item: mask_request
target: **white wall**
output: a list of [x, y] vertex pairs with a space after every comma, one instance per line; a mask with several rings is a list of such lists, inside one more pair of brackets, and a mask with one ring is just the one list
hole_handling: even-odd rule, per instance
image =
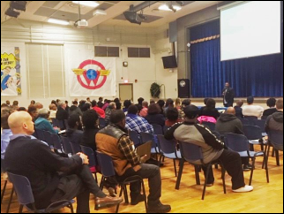
[[[76, 29], [72, 27], [64, 27], [41, 23], [17, 20], [11, 20], [1, 25], [1, 41], [12, 44], [16, 42], [31, 43], [65, 44], [80, 44], [85, 46], [87, 50], [93, 54], [95, 45], [116, 46], [120, 46], [120, 56], [117, 60], [117, 71], [116, 75], [117, 81], [117, 98], [119, 95], [118, 84], [123, 83], [126, 78], [134, 87], [134, 101], [136, 102], [139, 97], [143, 97], [147, 100], [151, 99], [150, 92], [150, 87], [153, 82], [160, 84], [164, 84], [166, 92], [162, 89], [161, 99], [166, 93], [166, 97], [177, 98], [177, 70], [172, 73], [163, 69], [161, 57], [163, 56], [170, 55], [171, 47], [168, 38], [165, 38], [164, 34], [159, 32], [153, 31], [153, 29], [141, 28], [134, 26], [130, 28], [102, 27], [97, 27], [93, 29]], [[23, 68], [22, 73], [22, 85], [23, 91], [21, 96], [15, 97], [1, 97], [2, 102], [7, 99], [11, 101], [18, 100], [21, 106], [27, 107], [33, 98], [28, 96], [26, 88], [27, 88], [26, 73]], [[151, 47], [151, 58], [146, 59], [140, 58], [128, 58], [127, 47]], [[46, 108], [51, 100], [57, 98], [72, 101], [74, 97], [70, 97], [68, 87], [68, 82], [66, 82], [66, 97], [58, 97], [46, 99], [36, 99], [36, 101], [42, 102]], [[122, 66], [122, 61], [128, 61], [128, 68]], [[90, 97], [95, 100], [98, 97]], [[79, 97], [79, 99], [88, 97]], [[115, 98], [113, 97], [105, 97], [108, 98]]]

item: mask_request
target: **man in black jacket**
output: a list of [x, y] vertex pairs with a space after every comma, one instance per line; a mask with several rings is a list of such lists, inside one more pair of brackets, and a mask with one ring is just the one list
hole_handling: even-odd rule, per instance
[[8, 173], [9, 172], [17, 174], [27, 177], [30, 181], [35, 199], [36, 208], [39, 209], [45, 208], [52, 203], [61, 200], [70, 200], [77, 196], [77, 212], [82, 213], [89, 213], [89, 192], [93, 193], [96, 197], [96, 205], [100, 207], [104, 205], [112, 205], [120, 203], [123, 199], [119, 198], [112, 198], [105, 195], [99, 188], [93, 178], [87, 165], [89, 161], [87, 156], [82, 153], [79, 153], [69, 158], [62, 157], [52, 152], [46, 143], [35, 138], [31, 135], [34, 131], [34, 124], [30, 115], [26, 112], [15, 112], [9, 116], [8, 122], [13, 134], [10, 143], [6, 151], [5, 161]]
[[228, 107], [233, 106], [235, 94], [234, 89], [229, 86], [231, 85], [227, 82], [225, 85], [225, 88], [224, 88], [222, 93], [223, 97], [223, 102], [225, 107]]
[[[217, 139], [215, 135], [213, 135], [209, 129], [201, 125], [196, 122], [198, 117], [199, 109], [193, 105], [187, 106], [184, 111], [185, 113], [185, 120], [183, 123], [179, 123], [171, 127], [165, 134], [165, 138], [169, 140], [174, 139], [181, 141], [185, 143], [191, 143], [201, 147], [204, 159], [203, 160], [205, 164], [215, 160], [219, 160], [223, 164], [225, 169], [232, 178], [232, 186], [233, 192], [239, 193], [248, 192], [252, 191], [254, 187], [245, 185], [244, 180], [240, 155], [233, 151], [226, 149], [223, 142]], [[210, 172], [207, 185], [213, 185], [214, 179], [212, 169], [210, 169]], [[206, 172], [207, 167], [203, 166], [203, 171]]]

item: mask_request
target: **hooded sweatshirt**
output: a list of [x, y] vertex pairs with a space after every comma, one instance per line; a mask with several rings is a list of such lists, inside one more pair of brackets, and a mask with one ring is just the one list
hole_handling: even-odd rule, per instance
[[269, 116], [268, 117], [266, 122], [266, 126], [265, 127], [267, 133], [270, 130], [282, 131], [283, 133], [283, 112], [278, 111], [273, 114]]
[[241, 121], [234, 115], [228, 114], [221, 114], [221, 115], [217, 121], [215, 129], [221, 134], [231, 133], [240, 134], [244, 134], [243, 131], [243, 125]]

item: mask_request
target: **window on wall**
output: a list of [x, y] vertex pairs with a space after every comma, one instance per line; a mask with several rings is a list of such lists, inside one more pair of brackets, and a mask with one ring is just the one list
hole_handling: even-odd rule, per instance
[[128, 57], [131, 58], [150, 58], [150, 48], [139, 48], [129, 47], [128, 50]]
[[27, 44], [27, 69], [28, 91], [28, 95], [30, 99], [36, 99], [65, 97], [64, 57], [63, 56], [63, 45], [36, 44]]
[[95, 46], [95, 56], [100, 57], [119, 57], [119, 47], [113, 47], [99, 46]]

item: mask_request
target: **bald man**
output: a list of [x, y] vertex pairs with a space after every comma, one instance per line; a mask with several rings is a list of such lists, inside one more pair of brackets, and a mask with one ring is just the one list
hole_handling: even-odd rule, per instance
[[35, 138], [31, 135], [34, 131], [34, 124], [30, 115], [26, 112], [18, 112], [12, 113], [8, 119], [8, 123], [13, 134], [10, 139], [11, 139], [6, 151], [5, 160], [7, 171], [27, 177], [31, 183], [35, 200], [36, 208], [39, 209], [45, 208], [55, 201], [64, 200], [70, 200], [77, 196], [77, 212], [82, 213], [89, 213], [89, 192], [93, 193], [96, 197], [96, 205], [99, 207], [107, 205], [115, 205], [121, 202], [122, 198], [113, 198], [105, 195], [99, 188], [89, 170], [88, 165], [89, 161], [87, 156], [81, 153], [79, 153], [69, 158], [62, 157], [52, 152], [51, 151], [47, 144]]
[[[243, 125], [239, 118], [236, 117], [236, 113], [235, 108], [231, 107], [229, 107], [225, 113], [221, 115], [217, 121], [215, 129], [222, 135], [224, 135], [227, 133], [244, 134], [243, 129]], [[242, 158], [243, 168], [244, 171], [248, 171], [251, 170], [251, 166], [249, 163], [249, 158]]]

